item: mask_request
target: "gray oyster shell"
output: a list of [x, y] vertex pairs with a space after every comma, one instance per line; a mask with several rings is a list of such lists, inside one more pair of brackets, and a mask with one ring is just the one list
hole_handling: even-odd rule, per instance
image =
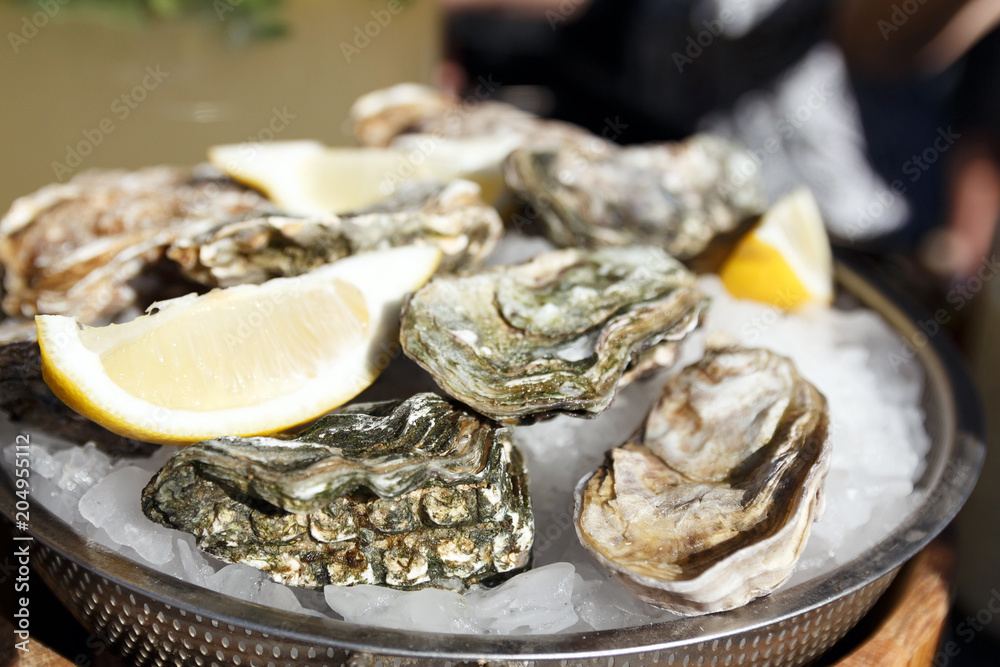
[[265, 197], [228, 179], [207, 165], [193, 168], [153, 167], [135, 171], [91, 170], [79, 174], [66, 183], [49, 185], [16, 200], [0, 222], [0, 262], [4, 271], [3, 310], [10, 315], [29, 317], [42, 313], [76, 316], [85, 324], [98, 325], [109, 323], [132, 310], [134, 315], [151, 302], [187, 293], [192, 286], [184, 286], [176, 293], [164, 288], [164, 283], [177, 283], [177, 277], [164, 282], [156, 273], [167, 245], [191, 222], [238, 218], [276, 211]]
[[621, 382], [630, 380], [632, 372], [673, 364], [676, 344], [697, 326], [707, 300], [696, 287], [694, 276], [675, 260], [658, 249], [633, 247], [590, 251], [571, 249], [542, 253], [524, 264], [498, 267], [469, 276], [435, 278], [405, 302], [401, 318], [401, 342], [404, 353], [426, 369], [445, 392], [483, 414], [503, 422], [518, 423], [560, 412], [592, 417], [609, 407]]
[[798, 373], [791, 361], [767, 350], [732, 347], [710, 348], [703, 359], [670, 380], [639, 433], [624, 445], [609, 452], [605, 465], [577, 486], [575, 524], [582, 545], [638, 598], [680, 614], [693, 615], [729, 610], [773, 591], [790, 577], [815, 520], [822, 511], [823, 485], [829, 464], [828, 411], [824, 397]]
[[594, 248], [648, 243], [665, 249], [671, 255], [685, 261], [702, 253], [716, 235], [734, 230], [743, 221], [763, 213], [767, 203], [759, 171], [743, 147], [717, 136], [698, 134], [683, 142], [619, 147], [609, 143], [594, 148], [567, 142], [558, 146], [520, 148], [509, 155], [503, 169], [507, 186], [539, 213], [543, 231], [555, 245], [563, 247], [583, 246]]
[[435, 394], [423, 393], [406, 400], [355, 405], [325, 417], [293, 439], [225, 437], [198, 443], [177, 452], [152, 479], [141, 495], [143, 512], [153, 521], [194, 534], [200, 548], [224, 560], [249, 564], [267, 572], [275, 581], [298, 586], [376, 584], [405, 589], [433, 586], [451, 588], [508, 577], [528, 565], [534, 532], [527, 477], [521, 455], [511, 443], [508, 431]]
[[390, 198], [374, 206], [345, 215], [316, 218], [297, 218], [274, 215], [214, 224], [208, 229], [197, 229], [174, 240], [167, 251], [167, 256], [178, 263], [186, 276], [202, 284], [222, 287], [246, 283], [261, 283], [271, 278], [298, 275], [353, 254], [409, 244], [434, 244], [444, 252], [438, 272], [451, 272], [477, 268], [493, 250], [503, 234], [503, 225], [497, 212], [481, 200], [479, 185], [460, 180], [446, 185], [422, 183], [405, 184]]
[[284, 217], [267, 198], [223, 176], [210, 165], [191, 168], [152, 167], [135, 171], [95, 170], [82, 173], [66, 183], [50, 185], [15, 201], [0, 223], [0, 261], [4, 275], [3, 311], [14, 317], [54, 314], [73, 316], [94, 327], [132, 318], [152, 303], [195, 291], [199, 284], [211, 287], [263, 282], [274, 277], [298, 275], [352, 254], [408, 244], [435, 244], [445, 253], [439, 271], [474, 270], [493, 251], [504, 230], [497, 212], [481, 200], [479, 186], [466, 180], [443, 184], [407, 184], [380, 205], [346, 215], [315, 219]]
[[511, 141], [511, 146], [545, 145], [567, 143], [593, 145], [605, 141], [581, 127], [565, 122], [545, 119], [503, 102], [484, 100], [467, 103], [457, 96], [442, 92], [430, 87], [411, 83], [405, 83], [370, 92], [358, 98], [352, 106], [350, 116], [355, 137], [362, 146], [390, 146], [402, 135], [415, 133], [450, 138], [489, 137], [503, 137]]

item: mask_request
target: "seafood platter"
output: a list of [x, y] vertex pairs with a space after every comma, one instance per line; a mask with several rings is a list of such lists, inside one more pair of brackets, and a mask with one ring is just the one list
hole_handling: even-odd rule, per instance
[[973, 487], [983, 458], [981, 418], [969, 379], [947, 341], [922, 334], [913, 317], [859, 268], [833, 255], [815, 199], [803, 188], [769, 201], [748, 150], [721, 136], [697, 135], [681, 142], [620, 147], [571, 124], [542, 119], [499, 102], [469, 103], [421, 86], [404, 83], [357, 99], [350, 118], [358, 148], [332, 148], [311, 140], [214, 146], [201, 166], [87, 171], [18, 199], [0, 222], [3, 318], [0, 322], [0, 511], [33, 541], [32, 566], [82, 624], [131, 662], [160, 665], [800, 665], [819, 657], [865, 615], [906, 562], [948, 524]]

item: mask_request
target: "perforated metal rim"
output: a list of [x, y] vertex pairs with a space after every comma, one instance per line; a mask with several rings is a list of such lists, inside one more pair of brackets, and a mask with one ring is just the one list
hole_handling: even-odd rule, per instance
[[[291, 665], [336, 666], [438, 664], [455, 666], [472, 662], [365, 652], [357, 653], [338, 647], [300, 643], [274, 632], [262, 632], [237, 624], [230, 624], [182, 609], [130, 590], [86, 570], [46, 548], [41, 550], [39, 574], [86, 626], [99, 633], [124, 656], [139, 664], [212, 665], [230, 664], [263, 667]], [[868, 611], [892, 580], [894, 572], [829, 604], [754, 631], [671, 649], [586, 658], [577, 657], [534, 661], [501, 661], [506, 664], [582, 666], [679, 665], [799, 665], [814, 659], [843, 636]]]
[[[786, 629], [812, 617], [828, 618], [830, 623], [821, 634], [832, 644], [864, 613], [884, 590], [898, 568], [924, 546], [954, 517], [973, 487], [984, 455], [982, 422], [969, 378], [949, 343], [940, 336], [915, 350], [927, 373], [927, 391], [924, 398], [933, 445], [921, 486], [928, 491], [923, 502], [892, 534], [857, 559], [823, 577], [778, 592], [732, 612], [618, 630], [542, 636], [490, 637], [447, 635], [379, 629], [274, 610], [202, 589], [126, 560], [96, 544], [83, 540], [64, 524], [38, 506], [32, 514], [32, 533], [62, 561], [118, 590], [137, 594], [170, 610], [282, 639], [280, 643], [318, 650], [330, 648], [346, 656], [382, 656], [410, 660], [522, 663], [529, 661], [565, 661], [569, 664], [606, 664], [608, 658], [638, 659], [656, 654], [687, 657], [688, 664], [735, 664], [732, 652], [704, 648], [771, 634], [774, 628]], [[881, 315], [908, 340], [920, 332], [913, 320], [856, 271], [839, 262], [837, 272], [839, 284]], [[3, 476], [0, 485], [0, 512], [12, 516], [14, 500], [8, 477]], [[828, 609], [833, 604], [849, 610], [850, 624], [833, 622]], [[791, 664], [786, 658], [760, 658], [749, 663]], [[53, 579], [57, 595], [63, 584]]]

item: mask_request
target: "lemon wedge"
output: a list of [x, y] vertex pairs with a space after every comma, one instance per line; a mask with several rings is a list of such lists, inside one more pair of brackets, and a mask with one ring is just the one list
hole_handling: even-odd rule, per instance
[[258, 435], [280, 431], [308, 421], [348, 401], [370, 385], [392, 357], [402, 298], [431, 278], [441, 257], [435, 247], [408, 246], [353, 256], [298, 277], [274, 279], [263, 284], [218, 289], [202, 296], [190, 295], [154, 304], [151, 313], [124, 324], [88, 328], [70, 317], [46, 315], [36, 317], [44, 380], [57, 396], [76, 411], [116, 433], [149, 442], [184, 444], [222, 435]]
[[515, 146], [511, 137], [453, 139], [424, 135], [408, 135], [399, 138], [398, 145], [388, 148], [333, 148], [314, 141], [275, 142], [250, 146], [243, 144], [214, 146], [208, 152], [209, 161], [233, 179], [260, 190], [285, 212], [298, 215], [339, 214], [371, 205], [391, 195], [400, 183], [410, 180], [425, 180], [448, 182], [458, 179], [473, 180], [481, 186], [485, 202], [494, 202], [499, 198], [503, 185], [501, 166], [504, 159]]
[[305, 215], [327, 212], [324, 209], [298, 210], [294, 203], [309, 200], [310, 187], [303, 180], [301, 167], [324, 153], [327, 148], [319, 142], [303, 140], [260, 144], [236, 144], [211, 147], [208, 152], [209, 161], [232, 179], [261, 191], [280, 207], [290, 213]]
[[735, 297], [765, 302], [786, 310], [793, 310], [807, 303], [814, 302], [829, 304], [833, 297], [833, 265], [831, 247], [816, 200], [808, 189], [801, 188], [794, 191], [778, 200], [765, 214], [757, 225], [738, 243], [721, 268], [719, 275], [728, 291]]

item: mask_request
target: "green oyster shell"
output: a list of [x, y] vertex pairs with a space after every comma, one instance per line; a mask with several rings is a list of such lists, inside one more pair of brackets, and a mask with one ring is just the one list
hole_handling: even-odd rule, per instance
[[629, 247], [590, 251], [570, 249], [544, 253], [521, 265], [500, 267], [473, 275], [437, 277], [408, 299], [402, 312], [401, 341], [405, 353], [430, 372], [443, 391], [487, 416], [504, 422], [517, 423], [560, 412], [592, 417], [609, 407], [621, 382], [629, 380], [635, 370], [644, 372], [673, 363], [675, 345], [697, 326], [706, 301], [690, 272], [657, 248]]
[[543, 232], [555, 244], [562, 247], [584, 246], [594, 248], [648, 243], [665, 249], [670, 255], [686, 261], [704, 252], [714, 237], [737, 228], [740, 222], [763, 213], [767, 203], [759, 171], [744, 147], [720, 137], [702, 134], [681, 142], [620, 147], [607, 143], [590, 147], [577, 143], [518, 149], [505, 162], [505, 181], [512, 191], [540, 212]]
[[406, 400], [356, 405], [325, 417], [293, 439], [225, 437], [190, 445], [173, 456], [142, 491], [142, 508], [147, 517], [166, 526], [192, 533], [201, 549], [225, 561], [249, 564], [267, 572], [277, 582], [306, 587], [367, 583], [406, 589], [432, 586], [452, 588], [509, 577], [528, 565], [534, 530], [524, 461], [504, 429], [437, 395], [425, 392]]
[[443, 253], [438, 272], [446, 273], [477, 268], [496, 246], [503, 234], [503, 224], [496, 210], [481, 200], [479, 186], [473, 182], [458, 180], [446, 185], [420, 182], [404, 184], [389, 198], [373, 206], [347, 214], [303, 218], [269, 215], [193, 227], [173, 241], [166, 253], [187, 277], [205, 285], [225, 287], [245, 283], [260, 283], [275, 277], [297, 276], [350, 255], [412, 244], [436, 245]]

